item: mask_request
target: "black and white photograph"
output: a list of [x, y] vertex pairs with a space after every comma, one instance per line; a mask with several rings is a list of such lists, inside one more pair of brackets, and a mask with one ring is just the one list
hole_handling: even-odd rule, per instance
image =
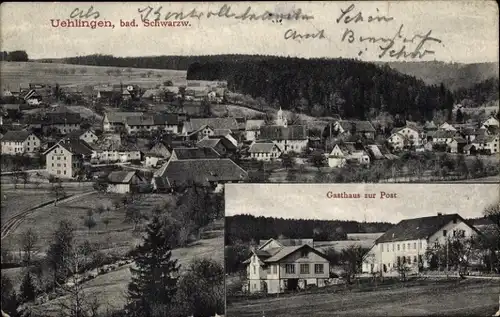
[[252, 184], [234, 184], [226, 186], [226, 240], [225, 253], [227, 316], [482, 316], [492, 316], [497, 312], [500, 293], [500, 204], [497, 185], [486, 184], [426, 185], [419, 184], [381, 185], [271, 184], [263, 186]]
[[[347, 309], [362, 300], [345, 292], [374, 287], [389, 294], [396, 288], [426, 291], [427, 283], [412, 278], [458, 274], [461, 278], [479, 274], [477, 281], [451, 280], [478, 294], [493, 291], [485, 272], [494, 275], [498, 250], [482, 244], [479, 254], [486, 256], [465, 267], [447, 261], [446, 274], [414, 272], [416, 259], [401, 255], [399, 262], [380, 257], [373, 243], [393, 246], [392, 238], [379, 239], [401, 221], [443, 213], [460, 215], [462, 223], [484, 216], [485, 202], [498, 197], [500, 189], [498, 6], [494, 1], [429, 1], [207, 2], [3, 2], [0, 7], [0, 103], [1, 317], [190, 317], [307, 315], [304, 309], [289, 310], [294, 294], [341, 292], [339, 314], [368, 314], [368, 306], [357, 311]], [[263, 191], [246, 198], [226, 189], [252, 185], [265, 189], [284, 184], [300, 187], [375, 184], [419, 185], [423, 194], [412, 198], [397, 191], [372, 192], [366, 199], [402, 204], [392, 218], [380, 219], [383, 205], [360, 204], [327, 215], [326, 224], [311, 226], [321, 198], [289, 192], [290, 201], [275, 200]], [[403, 206], [434, 193], [433, 184], [453, 187], [464, 184], [486, 184], [490, 196], [472, 195], [454, 211], [431, 206], [416, 210]], [[484, 297], [485, 309], [466, 308], [442, 301], [414, 310], [386, 310], [386, 315], [453, 314], [490, 314], [492, 297]], [[308, 278], [264, 279], [263, 271], [278, 275], [281, 260], [293, 257], [302, 262], [302, 253], [309, 255], [315, 265], [282, 268]], [[296, 218], [292, 211], [299, 207], [305, 221], [256, 224], [252, 217]], [[353, 193], [340, 189], [329, 198], [333, 206], [342, 199], [357, 199]], [[432, 271], [443, 272], [442, 254], [438, 252], [432, 263]], [[435, 241], [418, 233], [416, 241], [426, 248]], [[328, 315], [333, 309], [320, 304], [310, 312]], [[360, 265], [345, 257], [368, 254]], [[442, 193], [445, 202], [456, 196], [457, 192]], [[260, 277], [247, 280], [245, 269]], [[394, 237], [400, 237], [407, 229], [399, 228]], [[354, 247], [343, 241], [362, 241]]]

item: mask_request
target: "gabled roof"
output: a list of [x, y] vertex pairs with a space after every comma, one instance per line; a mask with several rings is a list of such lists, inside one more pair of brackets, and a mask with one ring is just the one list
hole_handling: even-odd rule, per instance
[[105, 114], [105, 115], [107, 119], [110, 123], [125, 123], [125, 122], [128, 117], [142, 116], [145, 114], [142, 112], [109, 112]]
[[279, 149], [273, 142], [256, 142], [252, 144], [249, 149], [249, 153], [268, 153], [272, 152], [273, 148], [275, 148], [275, 147]]
[[91, 154], [92, 154], [93, 150], [92, 146], [91, 146], [83, 140], [67, 138], [60, 141], [48, 149], [43, 153], [45, 155], [52, 151], [55, 147], [60, 146], [64, 148], [70, 152], [74, 155], [83, 155], [87, 156]]
[[247, 120], [245, 124], [245, 130], [248, 131], [252, 131], [259, 130], [261, 126], [262, 126], [265, 124], [265, 120]]
[[[445, 214], [444, 215], [440, 215], [410, 219], [403, 220], [387, 231], [379, 238], [374, 242], [377, 243], [401, 241], [424, 239], [428, 238], [440, 230], [442, 227], [455, 220], [463, 222], [470, 226], [459, 214]], [[474, 227], [470, 227], [477, 231]]]
[[136, 175], [136, 171], [111, 171], [113, 172], [109, 173], [107, 178], [109, 183], [120, 184], [126, 184], [131, 182], [133, 176]]
[[367, 145], [366, 147], [368, 152], [372, 155], [374, 159], [383, 159], [385, 158], [384, 155], [378, 145], [374, 144], [370, 145]]
[[239, 125], [235, 118], [231, 117], [225, 118], [193, 118], [189, 120], [190, 124], [189, 131], [195, 131], [199, 130], [202, 126], [208, 126], [212, 129], [216, 130], [217, 129], [222, 129], [239, 130]]
[[227, 150], [233, 150], [237, 148], [234, 144], [224, 137], [220, 137], [218, 138], [212, 137], [214, 138], [205, 138], [199, 141], [196, 146], [202, 148], [213, 148], [217, 146], [218, 144], [222, 144]]
[[78, 138], [88, 132], [90, 132], [94, 134], [93, 131], [92, 131], [88, 129], [87, 130], [83, 129], [78, 129], [80, 130], [74, 130], [67, 134], [68, 137], [73, 138]]
[[231, 160], [224, 158], [219, 158], [217, 159], [202, 159], [169, 161], [162, 170], [162, 174], [157, 176], [159, 176], [166, 179], [169, 186], [185, 186], [194, 183], [202, 186], [206, 186], [214, 182], [243, 181], [248, 178], [248, 173]]
[[314, 241], [312, 238], [304, 239], [278, 239], [270, 238], [272, 239], [264, 240], [260, 240], [258, 249], [260, 250], [268, 244], [273, 241], [277, 242], [281, 246], [300, 246], [306, 244], [313, 246]]
[[7, 142], [22, 142], [26, 140], [32, 133], [28, 131], [12, 131], [12, 130], [6, 132], [1, 140], [2, 142], [6, 141]]
[[40, 117], [32, 118], [29, 123], [36, 124], [50, 125], [55, 124], [79, 124], [82, 122], [82, 118], [80, 114], [71, 112], [63, 112], [65, 113], [57, 112], [50, 112]]
[[435, 138], [453, 138], [457, 133], [456, 131], [442, 130], [437, 130], [431, 135]]
[[178, 160], [195, 159], [206, 159], [219, 158], [220, 156], [214, 149], [209, 147], [207, 148], [202, 148], [196, 147], [194, 148], [174, 148], [172, 152], [173, 153], [175, 152], [176, 156]]
[[307, 126], [303, 125], [293, 125], [285, 127], [277, 125], [265, 125], [260, 127], [260, 134], [259, 139], [276, 140], [308, 140], [307, 130]]
[[452, 139], [458, 143], [467, 143], [467, 142], [464, 138], [460, 137], [455, 137]]
[[484, 135], [479, 135], [471, 142], [474, 143], [486, 143], [493, 142], [497, 137], [498, 139], [498, 135], [486, 135], [482, 134]]
[[214, 132], [214, 136], [227, 136], [227, 135], [232, 133], [233, 132], [229, 129], [215, 129]]
[[369, 121], [355, 120], [339, 120], [338, 122], [341, 127], [346, 131], [350, 131], [355, 128], [356, 132], [375, 132], [375, 128], [373, 126]]
[[313, 247], [307, 244], [302, 244], [304, 245], [292, 246], [285, 246], [280, 249], [275, 254], [268, 258], [263, 261], [266, 263], [270, 263], [277, 262], [300, 250], [308, 250], [315, 253], [320, 256], [326, 259], [327, 259], [326, 255], [321, 252]]
[[159, 89], [148, 89], [143, 93], [142, 98], [149, 98], [161, 96], [164, 92], [163, 90]]

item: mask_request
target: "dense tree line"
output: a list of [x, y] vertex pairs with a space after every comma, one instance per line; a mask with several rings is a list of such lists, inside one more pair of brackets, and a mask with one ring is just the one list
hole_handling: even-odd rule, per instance
[[23, 50], [17, 50], [15, 51], [8, 52], [6, 51], [2, 51], [0, 55], [0, 60], [3, 61], [25, 62], [29, 61], [28, 54]]
[[264, 240], [271, 238], [285, 237], [293, 239], [308, 238], [312, 238], [318, 241], [341, 240], [347, 239], [347, 233], [363, 233], [384, 232], [390, 228], [393, 224], [382, 222], [365, 222], [334, 220], [291, 219], [276, 218], [263, 216], [257, 217], [250, 215], [238, 215], [225, 217], [226, 239], [226, 244], [231, 244], [240, 242], [246, 242]]
[[498, 78], [490, 78], [486, 80], [476, 84], [469, 88], [463, 88], [459, 89], [456, 93], [456, 97], [457, 101], [462, 103], [466, 106], [479, 106], [483, 104], [491, 101], [495, 101], [499, 99], [499, 90], [500, 84]]
[[163, 69], [186, 70], [191, 64], [196, 62], [203, 63], [215, 60], [226, 61], [237, 61], [248, 60], [257, 61], [269, 58], [269, 56], [259, 55], [239, 55], [235, 54], [229, 55], [215, 55], [193, 56], [165, 56], [133, 57], [117, 57], [110, 55], [94, 54], [92, 55], [80, 56], [61, 59], [42, 60], [42, 62], [60, 62], [70, 64], [99, 66], [144, 68], [153, 69]]
[[445, 110], [450, 114], [454, 102], [452, 93], [443, 85], [435, 86], [427, 86], [424, 82], [413, 77], [401, 74], [387, 66], [379, 67], [373, 64], [350, 59], [309, 59], [274, 57], [260, 61], [256, 60], [196, 62], [189, 66], [187, 76], [188, 80], [227, 80], [229, 89], [255, 98], [262, 97], [273, 106], [305, 113], [315, 116], [332, 115], [339, 115], [343, 118], [367, 119], [383, 112], [417, 121], [431, 120], [435, 111]]

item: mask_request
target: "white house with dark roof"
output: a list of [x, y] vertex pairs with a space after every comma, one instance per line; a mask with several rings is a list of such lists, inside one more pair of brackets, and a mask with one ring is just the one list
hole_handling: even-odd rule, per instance
[[91, 129], [86, 129], [88, 130], [77, 130], [73, 131], [68, 134], [68, 137], [82, 140], [88, 143], [88, 144], [92, 144], [97, 142], [99, 138], [98, 137]]
[[46, 169], [49, 175], [52, 175], [58, 178], [65, 178], [67, 179], [74, 178], [82, 167], [84, 162], [90, 160], [93, 152], [93, 148], [83, 140], [75, 139], [64, 139], [59, 142], [48, 149], [43, 153], [46, 158]]
[[145, 179], [139, 175], [137, 171], [112, 171], [107, 178], [108, 187], [107, 188], [107, 192], [118, 193], [123, 194], [128, 193], [134, 191], [140, 191], [141, 186], [145, 186], [147, 183]]
[[425, 256], [427, 249], [437, 245], [444, 245], [453, 238], [469, 238], [478, 234], [478, 230], [469, 224], [459, 214], [440, 214], [433, 216], [402, 220], [376, 240], [375, 243], [368, 253], [363, 257], [362, 270], [363, 273], [372, 273], [377, 272], [385, 276], [398, 275], [398, 263], [407, 265], [411, 273], [415, 273], [419, 271], [419, 267], [428, 268], [429, 264]]
[[35, 134], [28, 131], [7, 131], [1, 140], [1, 153], [8, 155], [20, 155], [25, 153], [30, 154], [36, 153], [40, 150], [41, 144], [41, 140]]
[[312, 239], [306, 239], [294, 241], [287, 241], [292, 243], [287, 243], [281, 240], [270, 239], [261, 244], [258, 248], [252, 250], [252, 256], [242, 263], [247, 264], [247, 270], [248, 284], [246, 287], [250, 293], [262, 292], [272, 294], [280, 293], [289, 290], [305, 289], [309, 285], [314, 285], [318, 287], [322, 287], [328, 285], [330, 274], [330, 263], [326, 256], [320, 251], [313, 246]]
[[117, 132], [125, 129], [125, 123], [128, 117], [140, 117], [144, 115], [144, 112], [108, 112], [104, 114], [103, 123], [103, 132]]
[[490, 126], [494, 126], [499, 127], [500, 124], [499, 123], [498, 119], [493, 116], [490, 116], [488, 119], [483, 122], [482, 127], [486, 128]]
[[270, 142], [253, 142], [250, 147], [248, 151], [250, 158], [263, 161], [269, 161], [277, 159], [280, 157], [282, 152], [278, 146], [274, 142], [268, 141]]
[[365, 149], [361, 143], [350, 142], [346, 142], [341, 144], [336, 144], [328, 156], [328, 165], [331, 167], [341, 167], [350, 162], [355, 162], [358, 164], [365, 165], [370, 164], [370, 156]]
[[402, 149], [406, 146], [413, 146], [418, 147], [422, 145], [422, 139], [423, 135], [422, 131], [417, 127], [412, 125], [408, 125], [403, 127], [393, 129], [392, 133], [388, 140], [388, 142], [392, 145], [394, 149]]
[[359, 120], [339, 120], [335, 122], [328, 125], [325, 129], [325, 133], [329, 132], [331, 129], [340, 135], [355, 135], [367, 138], [368, 139], [374, 139], [376, 130], [373, 126], [369, 121]]

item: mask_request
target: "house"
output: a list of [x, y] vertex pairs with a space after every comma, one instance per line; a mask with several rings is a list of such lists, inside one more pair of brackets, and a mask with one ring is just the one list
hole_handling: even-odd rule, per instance
[[430, 267], [425, 255], [427, 250], [435, 246], [444, 245], [450, 240], [456, 237], [467, 238], [478, 234], [478, 230], [469, 224], [459, 214], [443, 214], [439, 213], [434, 216], [402, 220], [376, 240], [375, 243], [368, 253], [363, 257], [362, 270], [363, 273], [369, 273], [378, 272], [384, 276], [398, 275], [398, 265], [404, 264], [408, 267], [411, 273], [417, 273], [422, 268]]
[[331, 167], [340, 167], [344, 166], [347, 162], [355, 162], [362, 165], [370, 164], [370, 156], [365, 150], [361, 143], [347, 142], [340, 144], [336, 144], [328, 156], [328, 165]]
[[[181, 133], [185, 136], [192, 134], [194, 132], [202, 131], [202, 135], [200, 139], [208, 135], [213, 135], [215, 130], [220, 129], [226, 129], [235, 132], [239, 131], [239, 125], [235, 117], [226, 117], [224, 118], [192, 118], [188, 121], [185, 122]], [[207, 129], [207, 131], [204, 130]]]
[[434, 131], [438, 129], [438, 128], [432, 120], [430, 121], [426, 121], [426, 123], [425, 123], [423, 128], [425, 132], [432, 131]]
[[236, 147], [238, 146], [238, 140], [236, 140], [233, 136], [232, 131], [228, 129], [215, 129], [213, 135], [208, 137], [216, 137], [214, 138], [222, 137], [227, 139], [228, 140]]
[[221, 155], [224, 155], [236, 152], [237, 147], [227, 139], [222, 137], [223, 138], [215, 138], [207, 137], [197, 142], [196, 146], [200, 148], [211, 148]]
[[123, 162], [141, 161], [142, 157], [142, 153], [136, 146], [132, 144], [126, 145], [115, 143], [102, 143], [94, 146], [93, 151], [91, 157], [92, 161], [101, 163], [118, 162], [125, 163]]
[[355, 135], [369, 139], [374, 139], [376, 130], [373, 126], [369, 121], [355, 120], [339, 120], [333, 123], [331, 123], [326, 127], [324, 131], [324, 135], [328, 135], [331, 127], [333, 133], [334, 131], [338, 135]]
[[28, 131], [7, 131], [1, 140], [1, 154], [12, 155], [25, 154], [23, 153], [32, 154], [37, 153], [41, 147], [41, 140], [35, 134]]
[[79, 130], [81, 129], [82, 117], [77, 113], [57, 113], [49, 112], [41, 117], [37, 117], [33, 118], [27, 122], [31, 128], [40, 128], [45, 133], [56, 130], [61, 134], [65, 135], [73, 131]]
[[439, 126], [438, 129], [438, 130], [451, 131], [456, 131], [456, 128], [446, 122], [445, 122]]
[[156, 115], [151, 115], [133, 116], [127, 117], [124, 123], [125, 131], [129, 134], [145, 133], [150, 133], [155, 130], [168, 131], [174, 133], [178, 133], [178, 125], [179, 123], [177, 114], [154, 114]]
[[137, 192], [141, 191], [142, 187], [146, 187], [147, 183], [145, 179], [139, 175], [137, 171], [113, 171], [108, 174], [107, 181], [108, 185], [107, 192], [123, 194], [131, 192]]
[[155, 167], [164, 160], [170, 158], [171, 154], [169, 150], [166, 145], [161, 142], [158, 142], [148, 151], [144, 153], [145, 162], [145, 166], [151, 167]]
[[484, 122], [483, 123], [481, 127], [487, 128], [485, 127], [494, 126], [499, 127], [499, 121], [495, 117], [491, 116]]
[[463, 149], [463, 153], [467, 155], [476, 155], [477, 151], [477, 149], [475, 145], [473, 144], [466, 144]]
[[142, 112], [108, 112], [104, 114], [103, 123], [103, 132], [119, 132], [125, 130], [125, 123], [128, 117], [140, 117], [145, 114]]
[[389, 137], [388, 142], [396, 149], [402, 149], [406, 146], [413, 146], [418, 147], [422, 145], [422, 141], [423, 131], [419, 128], [413, 125], [407, 125], [404, 127], [396, 128], [392, 130], [391, 136]]
[[499, 144], [499, 136], [498, 134], [496, 135], [480, 135], [474, 139], [474, 141], [470, 144], [474, 145], [476, 151], [480, 151], [484, 152], [488, 154], [496, 154], [500, 152]]
[[436, 144], [447, 144], [453, 141], [454, 138], [459, 135], [456, 130], [438, 130], [431, 133], [429, 132], [427, 135], [427, 141], [430, 141]]
[[205, 148], [184, 148], [180, 147], [172, 149], [172, 154], [170, 158], [171, 161], [181, 160], [198, 159], [213, 159], [220, 158], [220, 154], [213, 149], [209, 147]]
[[133, 97], [132, 96], [129, 90], [125, 89], [123, 90], [122, 91], [122, 95], [121, 93], [122, 100], [127, 101], [125, 100], [129, 100]]
[[279, 147], [274, 143], [269, 141], [267, 142], [253, 142], [250, 147], [248, 153], [250, 154], [250, 158], [258, 160], [267, 161], [278, 159], [281, 155], [281, 151]]
[[142, 99], [146, 99], [150, 100], [154, 102], [160, 102], [164, 100], [165, 98], [165, 91], [164, 91], [161, 89], [149, 89], [145, 91], [142, 96]]
[[248, 141], [254, 141], [258, 139], [260, 135], [260, 128], [265, 124], [265, 120], [247, 120], [245, 124], [245, 139]]
[[476, 136], [476, 132], [474, 128], [472, 127], [468, 127], [461, 130], [460, 133], [462, 136], [467, 142], [467, 143], [471, 143], [475, 138]]
[[247, 265], [247, 276], [248, 284], [246, 287], [250, 293], [254, 293], [261, 292], [270, 294], [274, 294], [301, 289], [305, 289], [311, 285], [318, 287], [322, 287], [329, 284], [330, 270], [330, 263], [326, 256], [320, 251], [312, 246], [311, 243], [302, 243], [295, 245], [284, 245], [278, 240], [271, 239], [252, 251], [252, 255], [243, 263]]
[[97, 142], [99, 138], [98, 137], [92, 130], [88, 129], [86, 130], [76, 130], [71, 132], [67, 135], [69, 138], [73, 138], [80, 139], [84, 141], [89, 144], [92, 144]]
[[[194, 184], [216, 190], [220, 189], [223, 184], [228, 183], [238, 183], [248, 180], [248, 173], [230, 159], [226, 158], [198, 159], [171, 159], [155, 173], [153, 180], [153, 188], [157, 190], [174, 190], [191, 186]], [[174, 149], [174, 153], [179, 154]]]
[[66, 179], [74, 178], [85, 162], [90, 160], [93, 152], [93, 148], [83, 140], [77, 139], [63, 139], [48, 149], [43, 153], [46, 158], [46, 167], [48, 174], [60, 178], [68, 178]]
[[464, 138], [460, 137], [454, 137], [452, 141], [446, 145], [450, 153], [463, 153], [463, 150], [467, 142]]

